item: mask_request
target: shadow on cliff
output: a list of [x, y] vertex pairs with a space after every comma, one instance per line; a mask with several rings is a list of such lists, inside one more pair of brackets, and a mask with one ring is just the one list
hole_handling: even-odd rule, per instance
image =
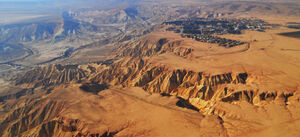
[[176, 97], [179, 99], [177, 103], [176, 102], [176, 106], [189, 109], [197, 111], [199, 111], [199, 109], [194, 106], [193, 105], [189, 103], [190, 102], [180, 97]]
[[80, 89], [86, 92], [88, 92], [92, 93], [97, 94], [101, 91], [109, 88], [109, 85], [105, 83], [100, 84], [92, 82], [93, 83], [85, 83], [80, 86]]

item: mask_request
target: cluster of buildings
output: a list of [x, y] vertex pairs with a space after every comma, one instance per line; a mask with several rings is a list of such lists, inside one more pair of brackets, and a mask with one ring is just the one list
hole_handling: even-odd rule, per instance
[[262, 20], [258, 19], [250, 20], [252, 19], [215, 19], [199, 18], [195, 18], [193, 19], [184, 20], [178, 21], [164, 22], [165, 25], [172, 25], [172, 27], [168, 28], [167, 31], [173, 31], [176, 33], [181, 33], [181, 36], [184, 37], [192, 38], [198, 41], [212, 43], [216, 43], [220, 46], [229, 47], [233, 47], [235, 46], [244, 44], [244, 42], [222, 38], [215, 36], [211, 36], [214, 35], [235, 34], [241, 34], [242, 30], [265, 31], [267, 23]]
[[187, 38], [191, 38], [201, 42], [211, 43], [215, 43], [219, 45], [219, 46], [228, 47], [232, 47], [240, 45], [245, 44], [245, 42], [238, 41], [224, 38], [219, 37], [210, 35], [206, 35], [196, 34], [192, 35], [186, 34], [181, 34], [181, 37]]

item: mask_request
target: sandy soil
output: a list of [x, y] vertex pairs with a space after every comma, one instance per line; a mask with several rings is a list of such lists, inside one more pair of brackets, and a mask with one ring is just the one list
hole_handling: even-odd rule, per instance
[[215, 116], [205, 116], [198, 112], [182, 108], [176, 106], [177, 98], [175, 97], [163, 97], [157, 94], [151, 95], [140, 88], [112, 89], [102, 91], [97, 95], [81, 91], [75, 84], [71, 87], [58, 89], [53, 91], [51, 98], [55, 100], [68, 102], [66, 108], [61, 114], [62, 117], [74, 119], [79, 119], [85, 122], [88, 129], [91, 133], [103, 133], [107, 130], [111, 132], [117, 132], [116, 136], [150, 136], [167, 137], [165, 136], [180, 137], [185, 136], [196, 137], [209, 135], [216, 136], [225, 136], [225, 133], [219, 119]]

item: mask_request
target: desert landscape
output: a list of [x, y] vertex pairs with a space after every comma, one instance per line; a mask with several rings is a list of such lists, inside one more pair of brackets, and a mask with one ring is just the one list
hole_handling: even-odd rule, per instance
[[[300, 4], [297, 0], [235, 1], [178, 0], [174, 1], [148, 0], [114, 0], [108, 1], [96, 0], [78, 1], [72, 5], [65, 5], [55, 1], [43, 10], [37, 12], [31, 9], [26, 9], [26, 16], [10, 8], [0, 10], [0, 17], [9, 14], [20, 15], [20, 18], [0, 20], [0, 135], [4, 137], [27, 136], [56, 137], [67, 136], [116, 137], [224, 137], [300, 137], [300, 24]], [[47, 0], [34, 5], [44, 7]], [[48, 10], [56, 7], [60, 10], [47, 13]]]

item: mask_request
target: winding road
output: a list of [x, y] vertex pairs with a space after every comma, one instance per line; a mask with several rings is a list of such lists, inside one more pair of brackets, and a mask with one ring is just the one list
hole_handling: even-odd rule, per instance
[[0, 65], [4, 65], [17, 66], [22, 66], [24, 65], [13, 63], [15, 62], [23, 60], [33, 55], [33, 51], [29, 48], [25, 48], [24, 46], [24, 48], [26, 51], [27, 55], [23, 57], [19, 58], [4, 62], [1, 62]]

